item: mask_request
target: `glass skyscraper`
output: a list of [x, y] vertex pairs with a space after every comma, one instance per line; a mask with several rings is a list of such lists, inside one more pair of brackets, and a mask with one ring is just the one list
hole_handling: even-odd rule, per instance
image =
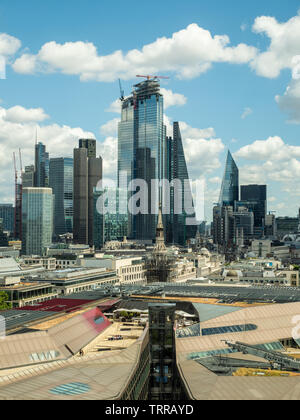
[[245, 207], [251, 207], [253, 211], [254, 215], [254, 226], [261, 229], [264, 225], [264, 221], [267, 213], [267, 185], [258, 185], [247, 185], [241, 186], [241, 201], [249, 204]]
[[48, 187], [49, 183], [49, 153], [46, 152], [46, 146], [42, 143], [40, 142], [35, 145], [35, 167], [34, 182], [34, 186], [37, 187], [41, 188]]
[[12, 204], [0, 204], [0, 219], [4, 220], [3, 221], [3, 230], [6, 231], [13, 233], [14, 229], [14, 208]]
[[73, 229], [73, 158], [51, 158], [49, 166], [49, 186], [52, 188], [55, 199], [54, 212], [54, 235], [62, 235], [68, 233], [72, 233]]
[[152, 180], [160, 181], [163, 177], [164, 172], [165, 130], [163, 123], [163, 97], [160, 91], [160, 87], [159, 82], [155, 79], [151, 79], [142, 82], [134, 86], [134, 90], [132, 96], [123, 101], [121, 121], [119, 124], [118, 143], [118, 186], [123, 189], [132, 181], [137, 179], [145, 181], [148, 188], [144, 190], [141, 199], [147, 206], [147, 214], [129, 215], [128, 222], [128, 236], [134, 239], [149, 240], [155, 239], [156, 226], [159, 204], [161, 198], [160, 189], [150, 184]]
[[235, 201], [239, 201], [239, 171], [237, 166], [229, 150], [228, 152], [224, 176], [223, 178], [220, 196], [219, 201], [219, 206], [234, 206]]
[[[128, 214], [120, 212], [120, 201], [124, 195], [119, 189], [105, 188], [99, 191], [95, 187], [94, 192], [94, 244], [96, 249], [101, 249], [107, 241], [122, 241], [127, 236], [128, 222]], [[99, 201], [98, 201], [103, 194], [107, 194], [108, 200], [102, 200], [102, 204], [104, 204], [108, 211], [104, 213], [104, 205], [100, 208]]]
[[53, 227], [53, 213], [54, 199], [51, 188], [23, 188], [22, 213], [22, 255], [43, 255], [45, 248], [51, 245], [52, 241]]
[[[171, 185], [170, 190], [170, 214], [165, 216], [166, 222], [166, 239], [168, 243], [173, 243], [184, 246], [188, 239], [195, 238], [197, 230], [195, 213], [187, 166], [185, 158], [179, 124], [178, 122], [174, 122], [173, 127], [173, 138], [167, 136], [166, 143], [166, 178], [170, 183], [174, 182], [174, 185]], [[188, 223], [188, 219], [194, 219], [194, 224], [192, 225]], [[176, 184], [179, 180], [180, 184]]]

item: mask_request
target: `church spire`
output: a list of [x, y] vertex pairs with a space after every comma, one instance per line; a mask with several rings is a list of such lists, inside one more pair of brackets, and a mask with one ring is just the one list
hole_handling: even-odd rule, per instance
[[162, 252], [166, 251], [165, 241], [164, 234], [164, 228], [162, 214], [162, 208], [161, 203], [159, 207], [158, 221], [156, 231], [156, 242], [155, 249], [154, 247], [155, 252]]

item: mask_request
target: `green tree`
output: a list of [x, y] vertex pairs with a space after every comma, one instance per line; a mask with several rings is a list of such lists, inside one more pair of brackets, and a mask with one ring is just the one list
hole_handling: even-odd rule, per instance
[[3, 310], [11, 309], [11, 303], [7, 302], [9, 301], [9, 297], [8, 294], [2, 291], [0, 291], [0, 311]]
[[120, 315], [122, 318], [126, 318], [127, 320], [128, 316], [128, 312], [124, 311], [123, 310], [120, 314]]

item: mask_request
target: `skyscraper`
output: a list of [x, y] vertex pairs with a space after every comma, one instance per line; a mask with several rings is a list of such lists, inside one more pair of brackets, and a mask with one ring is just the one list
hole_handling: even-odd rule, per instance
[[49, 185], [52, 189], [55, 200], [54, 211], [54, 235], [62, 235], [68, 233], [72, 233], [73, 229], [73, 158], [51, 158], [49, 166]]
[[132, 181], [137, 179], [145, 181], [147, 186], [141, 197], [147, 208], [145, 214], [134, 215], [130, 214], [128, 220], [128, 231], [130, 238], [145, 240], [154, 240], [156, 231], [156, 225], [159, 203], [161, 196], [160, 189], [152, 187], [151, 182], [153, 180], [159, 181], [163, 178], [164, 170], [165, 132], [165, 128], [163, 124], [163, 97], [160, 91], [160, 87], [159, 82], [155, 79], [150, 79], [142, 82], [134, 86], [134, 90], [132, 96], [124, 100], [122, 104], [122, 109], [121, 122], [119, 123], [118, 144], [118, 186], [123, 189]]
[[25, 167], [25, 172], [22, 173], [22, 187], [25, 188], [30, 187], [34, 187], [35, 177], [35, 170], [34, 165], [30, 165]]
[[219, 201], [219, 206], [234, 206], [234, 202], [239, 200], [239, 171], [237, 166], [229, 150], [228, 152], [227, 159], [225, 169], [225, 173], [223, 179], [222, 184]]
[[96, 139], [79, 139], [79, 148], [74, 150], [74, 165], [73, 190], [74, 198], [73, 205], [74, 209], [73, 226], [73, 235], [75, 243], [86, 244], [93, 246], [94, 212], [94, 189], [102, 178], [102, 157], [96, 157]]
[[173, 138], [167, 136], [166, 143], [166, 179], [171, 183], [173, 183], [170, 188], [170, 214], [166, 216], [166, 242], [179, 244], [185, 246], [187, 239], [195, 238], [197, 230], [196, 222], [192, 225], [188, 223], [188, 219], [194, 219], [194, 223], [196, 217], [194, 207], [187, 166], [185, 158], [179, 124], [178, 122], [174, 122], [173, 127]]
[[35, 165], [34, 186], [36, 187], [45, 188], [43, 187], [48, 187], [49, 183], [49, 153], [46, 152], [46, 146], [42, 143], [40, 142], [35, 145]]
[[[101, 190], [94, 189], [94, 244], [96, 249], [101, 249], [106, 242], [123, 240], [128, 235], [128, 214], [123, 214], [119, 211], [120, 207], [120, 201], [124, 195], [118, 188], [105, 188]], [[108, 200], [105, 213], [103, 205], [99, 212], [99, 204], [98, 200], [102, 197], [102, 204], [104, 200], [103, 197], [104, 193], [108, 196]]]
[[255, 228], [261, 229], [263, 235], [263, 229], [264, 223], [267, 213], [267, 185], [254, 185], [247, 185], [241, 186], [241, 201], [246, 203], [244, 205], [251, 208], [254, 214], [254, 224]]
[[0, 204], [0, 219], [4, 220], [3, 221], [3, 230], [6, 231], [13, 233], [14, 229], [14, 209], [13, 204]]
[[54, 199], [51, 188], [23, 188], [22, 213], [22, 251], [23, 255], [43, 255], [45, 248], [51, 245], [52, 241], [53, 227], [53, 211]]

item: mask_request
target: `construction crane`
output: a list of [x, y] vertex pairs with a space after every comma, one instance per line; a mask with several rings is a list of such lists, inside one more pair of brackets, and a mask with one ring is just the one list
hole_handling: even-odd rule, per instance
[[147, 80], [156, 79], [171, 79], [168, 77], [164, 76], [160, 76], [144, 75], [136, 75], [136, 77], [142, 78], [146, 78]]
[[120, 95], [120, 101], [123, 102], [124, 102], [125, 98], [125, 96], [124, 89], [122, 89], [121, 80], [119, 79]]

